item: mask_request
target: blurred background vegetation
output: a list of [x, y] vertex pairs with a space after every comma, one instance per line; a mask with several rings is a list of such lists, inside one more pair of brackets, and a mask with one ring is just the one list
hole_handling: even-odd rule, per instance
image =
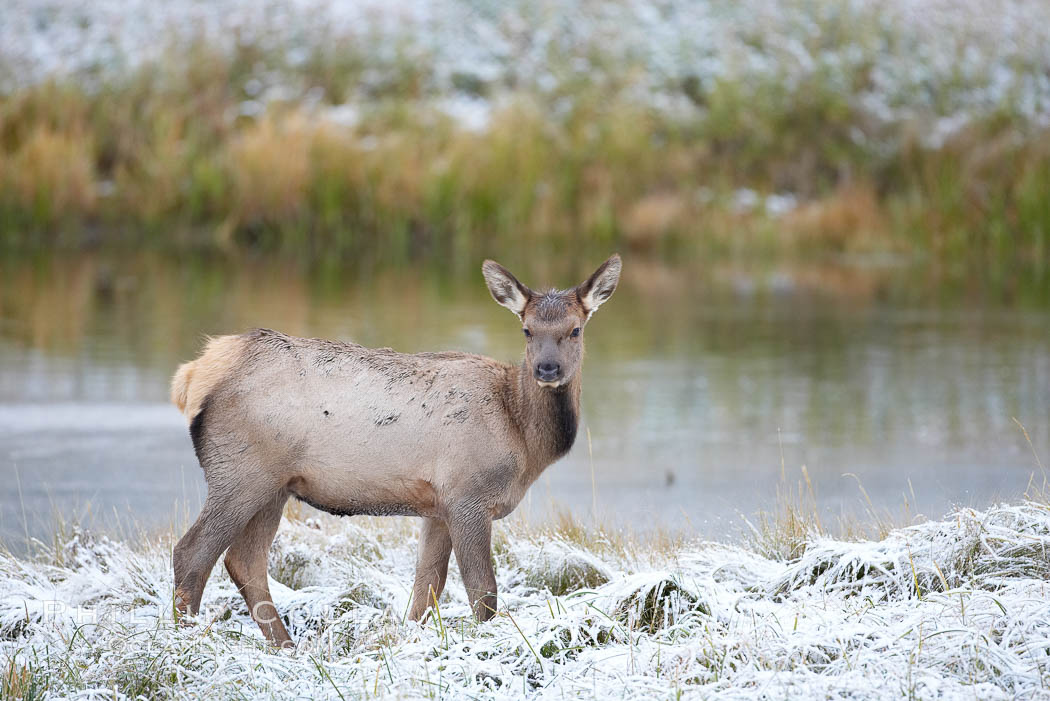
[[0, 242], [9, 248], [148, 245], [177, 250], [208, 247], [280, 251], [303, 257], [377, 253], [394, 258], [587, 243], [674, 255], [685, 251], [739, 257], [875, 254], [914, 257], [1000, 276], [1021, 270], [1041, 292], [1050, 247], [1050, 38], [1050, 11], [1039, 3], [859, 3], [805, 0], [732, 4], [607, 2], [438, 3], [435, 7], [352, 3], [352, 10], [316, 0], [294, 12], [279, 3], [217, 3], [213, 8], [151, 9], [143, 4], [14, 3], [7, 10], [6, 48], [0, 56]]

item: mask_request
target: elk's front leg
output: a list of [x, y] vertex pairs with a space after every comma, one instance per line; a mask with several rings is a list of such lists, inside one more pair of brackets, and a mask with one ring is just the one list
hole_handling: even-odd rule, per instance
[[448, 527], [442, 520], [427, 517], [423, 522], [419, 548], [411, 609], [409, 615], [409, 620], [420, 620], [427, 608], [439, 598], [445, 585], [449, 561], [452, 550], [452, 542]]
[[492, 522], [490, 516], [482, 511], [470, 511], [454, 513], [448, 523], [453, 547], [472, 609], [479, 621], [486, 621], [496, 613], [497, 601], [495, 576], [491, 556], [491, 528]]

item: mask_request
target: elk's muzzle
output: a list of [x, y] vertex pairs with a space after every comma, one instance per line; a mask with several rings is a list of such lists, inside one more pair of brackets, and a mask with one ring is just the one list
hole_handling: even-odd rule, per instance
[[536, 365], [534, 376], [541, 385], [555, 385], [561, 380], [561, 367], [559, 363], [549, 362], [541, 362]]

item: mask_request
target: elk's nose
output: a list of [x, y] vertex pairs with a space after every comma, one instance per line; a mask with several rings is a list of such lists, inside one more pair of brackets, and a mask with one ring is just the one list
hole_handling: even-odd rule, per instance
[[539, 362], [536, 367], [536, 378], [541, 381], [546, 382], [551, 382], [559, 379], [560, 373], [560, 366], [558, 363], [548, 362]]

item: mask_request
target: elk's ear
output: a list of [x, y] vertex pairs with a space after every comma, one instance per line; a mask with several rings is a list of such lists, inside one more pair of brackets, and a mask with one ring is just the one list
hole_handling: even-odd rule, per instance
[[485, 281], [490, 292], [497, 303], [509, 309], [517, 315], [521, 317], [532, 293], [530, 289], [521, 283], [505, 268], [492, 260], [487, 260], [483, 263], [482, 270]]
[[577, 286], [576, 291], [579, 300], [589, 318], [599, 306], [611, 297], [617, 286], [622, 266], [621, 259], [618, 254], [614, 254], [607, 260], [584, 282]]

